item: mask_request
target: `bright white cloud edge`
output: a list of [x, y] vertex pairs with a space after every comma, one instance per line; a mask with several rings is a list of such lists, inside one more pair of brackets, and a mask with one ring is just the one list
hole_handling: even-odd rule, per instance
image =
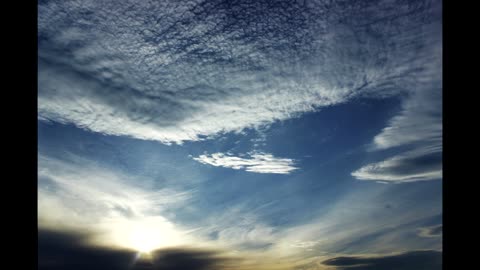
[[201, 163], [219, 167], [223, 167], [238, 170], [243, 170], [256, 173], [289, 174], [299, 168], [294, 166], [295, 162], [294, 159], [274, 157], [272, 154], [257, 152], [248, 154], [246, 157], [239, 157], [223, 153], [204, 154], [194, 158], [193, 159]]

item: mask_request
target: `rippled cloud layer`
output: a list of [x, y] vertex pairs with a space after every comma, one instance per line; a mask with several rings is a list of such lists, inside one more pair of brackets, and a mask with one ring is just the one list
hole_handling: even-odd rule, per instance
[[39, 4], [39, 119], [68, 123], [93, 131], [111, 135], [122, 135], [167, 143], [197, 140], [226, 132], [237, 132], [248, 127], [256, 127], [292, 117], [327, 106], [342, 103], [360, 95], [383, 97], [405, 91], [414, 91], [438, 77], [438, 32], [435, 23], [440, 13], [437, 5], [427, 1], [398, 1], [394, 4], [388, 1], [360, 2], [339, 1], [328, 3], [321, 1], [242, 1], [234, 3], [227, 1], [166, 1], [156, 2], [130, 1], [120, 5], [114, 1], [47, 1]]

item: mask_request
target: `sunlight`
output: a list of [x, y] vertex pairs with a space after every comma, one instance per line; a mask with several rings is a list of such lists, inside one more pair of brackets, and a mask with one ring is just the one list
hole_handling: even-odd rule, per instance
[[182, 234], [178, 231], [177, 231], [172, 223], [162, 217], [156, 216], [158, 217], [150, 217], [133, 220], [124, 220], [115, 222], [115, 224], [110, 223], [112, 229], [113, 227], [112, 238], [116, 245], [137, 250], [141, 253], [147, 254], [156, 249], [177, 245], [182, 243]]
[[135, 229], [131, 232], [130, 237], [131, 246], [137, 250], [141, 252], [147, 253], [153, 250], [162, 241], [161, 236], [157, 231], [152, 229], [145, 226], [140, 227]]

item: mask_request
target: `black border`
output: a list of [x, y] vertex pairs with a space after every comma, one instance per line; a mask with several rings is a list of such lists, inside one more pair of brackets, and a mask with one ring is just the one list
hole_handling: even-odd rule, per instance
[[2, 238], [4, 257], [0, 265], [0, 269], [37, 269], [37, 234], [38, 230], [37, 221], [37, 104], [37, 1], [25, 2], [19, 1], [15, 7], [10, 6], [13, 2], [3, 3], [7, 6], [2, 7], [2, 48], [2, 67], [2, 107], [3, 112], [1, 120], [2, 126], [2, 151], [2, 165], [1, 186], [2, 212], [0, 217], [2, 228], [0, 232]]

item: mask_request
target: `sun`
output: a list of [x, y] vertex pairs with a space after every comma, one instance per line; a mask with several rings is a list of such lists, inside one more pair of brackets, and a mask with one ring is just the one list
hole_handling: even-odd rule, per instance
[[124, 219], [113, 221], [108, 223], [109, 233], [110, 237], [105, 238], [104, 242], [107, 241], [113, 245], [136, 250], [140, 253], [146, 254], [158, 249], [170, 247], [183, 244], [184, 233], [178, 230], [175, 225], [159, 215], [153, 217], [144, 217], [133, 219]]
[[153, 228], [152, 226], [148, 226], [148, 224], [141, 224], [134, 227], [130, 233], [129, 238], [129, 246], [143, 253], [149, 253], [155, 249], [161, 246], [165, 240], [162, 236], [158, 229]]

